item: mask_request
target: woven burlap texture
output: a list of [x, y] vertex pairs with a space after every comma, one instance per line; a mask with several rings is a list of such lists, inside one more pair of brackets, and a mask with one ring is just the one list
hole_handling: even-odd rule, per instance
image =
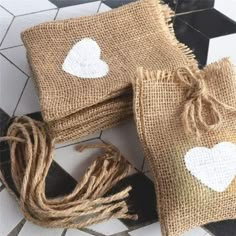
[[[221, 115], [221, 123], [218, 129], [207, 132], [202, 132], [200, 136], [194, 135], [187, 135], [181, 115], [186, 103], [186, 87], [179, 81], [174, 72], [165, 72], [140, 70], [133, 82], [134, 94], [134, 110], [136, 123], [140, 139], [154, 178], [155, 186], [157, 197], [157, 204], [162, 230], [164, 236], [177, 236], [194, 227], [217, 221], [236, 218], [236, 178], [224, 192], [217, 192], [205, 186], [192, 175], [187, 169], [184, 162], [184, 156], [188, 150], [194, 147], [206, 147], [211, 148], [216, 144], [225, 141], [236, 143], [236, 113], [231, 111], [236, 107], [236, 79], [235, 68], [228, 58], [209, 65], [199, 72], [191, 68], [192, 72], [199, 77], [203, 78], [206, 88], [205, 93], [221, 102], [225, 106], [214, 104]], [[209, 122], [208, 118], [210, 110], [209, 106], [202, 116]], [[199, 91], [195, 91], [196, 96]]]
[[[97, 15], [41, 24], [22, 32], [22, 38], [27, 50], [28, 58], [39, 93], [41, 108], [44, 120], [49, 125], [54, 136], [60, 142], [74, 139], [105, 128], [111, 127], [132, 116], [132, 96], [131, 81], [138, 66], [143, 66], [149, 69], [171, 70], [183, 65], [196, 63], [190, 50], [184, 45], [178, 42], [174, 35], [171, 22], [172, 11], [158, 0], [141, 0], [111, 11]], [[62, 70], [62, 65], [68, 53], [75, 43], [84, 38], [90, 38], [96, 41], [101, 49], [101, 58], [109, 65], [109, 72], [104, 78], [88, 79], [76, 77]]]

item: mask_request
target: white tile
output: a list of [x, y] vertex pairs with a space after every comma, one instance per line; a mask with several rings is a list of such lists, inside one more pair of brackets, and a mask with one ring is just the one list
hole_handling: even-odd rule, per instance
[[91, 234], [86, 233], [82, 231], [75, 229], [68, 229], [65, 235], [66, 236], [91, 236]]
[[18, 236], [43, 236], [61, 236], [62, 233], [64, 229], [56, 229], [44, 228], [31, 223], [27, 221], [22, 228]]
[[27, 59], [26, 54], [26, 50], [24, 46], [17, 46], [19, 47], [15, 47], [3, 50], [0, 52], [3, 54], [18, 67], [28, 75], [31, 75], [31, 73]]
[[[90, 149], [90, 148], [81, 152], [76, 151], [76, 146], [78, 145], [72, 145], [70, 146], [69, 146], [58, 149], [55, 150], [55, 156], [54, 160], [64, 169], [73, 177], [77, 180], [81, 180], [80, 179], [84, 174], [92, 162], [92, 161], [96, 159], [99, 154], [102, 152], [98, 149]], [[99, 140], [95, 140], [93, 141], [89, 141], [84, 143], [103, 143]]]
[[161, 233], [160, 223], [158, 222], [141, 228], [130, 232], [128, 233], [132, 236], [142, 236], [146, 235], [151, 236], [159, 236], [163, 235]]
[[42, 12], [16, 17], [15, 18], [2, 44], [1, 48], [5, 48], [14, 46], [21, 45], [22, 43], [20, 36], [20, 33], [26, 29], [41, 23], [53, 20], [57, 12], [57, 10], [50, 10], [48, 11]]
[[64, 19], [73, 18], [84, 16], [87, 16], [96, 14], [99, 7], [100, 1], [96, 1], [96, 2], [87, 3], [83, 4], [75, 5], [77, 6], [71, 6], [63, 8], [60, 9], [56, 18], [56, 20], [60, 20]]
[[15, 113], [16, 116], [19, 116], [35, 112], [40, 111], [39, 99], [37, 93], [34, 82], [31, 78], [28, 81], [23, 93], [16, 110]]
[[116, 219], [112, 219], [101, 223], [90, 226], [88, 228], [93, 230], [99, 233], [106, 235], [111, 235], [128, 230], [128, 229], [120, 220]]
[[215, 0], [215, 3], [214, 8], [216, 9], [233, 20], [236, 21], [236, 16], [235, 12], [236, 6], [236, 0], [227, 0], [227, 4], [225, 0]]
[[0, 236], [4, 236], [9, 234], [12, 230], [23, 218], [23, 216], [19, 208], [15, 199], [14, 200], [12, 196], [11, 197], [5, 188], [4, 190], [0, 192]]
[[99, 10], [99, 13], [106, 12], [112, 9], [113, 8], [111, 8], [105, 4], [103, 3], [102, 3]]
[[183, 234], [182, 236], [205, 236], [205, 235], [207, 232], [200, 227], [196, 227], [198, 228], [195, 228]]
[[224, 57], [231, 57], [232, 61], [233, 59], [234, 64], [236, 64], [236, 53], [235, 46], [236, 38], [236, 34], [232, 34], [228, 35], [211, 39], [210, 40], [208, 54], [208, 58], [207, 62], [208, 64], [213, 62], [219, 60]]
[[47, 0], [34, 1], [30, 0], [0, 0], [0, 5], [1, 5], [9, 11], [16, 16], [17, 15], [25, 14], [29, 13], [33, 13], [33, 12], [46, 10], [56, 8], [56, 6], [49, 1]]
[[139, 141], [138, 136], [136, 129], [136, 127], [133, 121], [127, 121], [113, 128], [105, 130], [102, 133], [101, 139], [105, 141], [113, 144], [118, 147], [121, 152], [124, 156], [126, 158], [138, 169], [141, 169], [143, 161], [143, 154], [141, 146]]
[[28, 77], [24, 74], [2, 56], [0, 54], [0, 69], [1, 73], [0, 80], [0, 107], [10, 115], [12, 115], [20, 96], [24, 87], [25, 83]]
[[10, 24], [13, 19], [13, 16], [2, 8], [0, 6], [0, 46], [1, 44], [1, 43], [5, 35]]

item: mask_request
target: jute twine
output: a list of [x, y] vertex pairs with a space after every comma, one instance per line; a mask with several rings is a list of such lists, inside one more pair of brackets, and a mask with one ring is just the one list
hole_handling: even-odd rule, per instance
[[[43, 123], [24, 116], [25, 117], [16, 118], [7, 131], [7, 136], [0, 138], [0, 141], [8, 141], [10, 148], [11, 170], [12, 177], [16, 188], [20, 196], [19, 201], [20, 206], [26, 218], [30, 221], [41, 226], [48, 227], [80, 228], [112, 218], [117, 218], [136, 219], [137, 215], [130, 215], [128, 212], [128, 207], [125, 200], [129, 195], [130, 187], [125, 188], [124, 190], [110, 196], [103, 197], [106, 192], [120, 180], [128, 175], [131, 167], [117, 148], [110, 144], [84, 145], [78, 147], [78, 151], [82, 151], [87, 148], [99, 148], [104, 150], [104, 154], [98, 157], [91, 165], [81, 180], [72, 192], [66, 196], [49, 199], [45, 196], [45, 181], [50, 167], [53, 160], [54, 142], [46, 125]], [[11, 193], [13, 193], [9, 187], [3, 173], [0, 172], [0, 176], [2, 180]]]

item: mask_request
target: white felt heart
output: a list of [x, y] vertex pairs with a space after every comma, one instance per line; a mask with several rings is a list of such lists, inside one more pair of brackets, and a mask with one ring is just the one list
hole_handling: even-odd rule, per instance
[[199, 180], [205, 185], [210, 188], [218, 192], [222, 192], [226, 190], [236, 176], [236, 145], [232, 143], [228, 142], [222, 142], [214, 146], [212, 149], [204, 147], [196, 147], [188, 151], [185, 156], [185, 163], [187, 168], [191, 173], [194, 176]]
[[83, 78], [100, 78], [106, 76], [109, 70], [107, 63], [100, 59], [101, 51], [101, 50], [97, 42], [89, 38], [84, 38], [73, 46], [71, 50], [69, 52], [62, 66], [63, 70], [66, 72], [78, 77]]

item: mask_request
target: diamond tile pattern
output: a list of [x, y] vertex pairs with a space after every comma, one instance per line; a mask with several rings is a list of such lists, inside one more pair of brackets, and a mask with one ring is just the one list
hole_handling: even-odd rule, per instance
[[[128, 121], [114, 128], [98, 132], [71, 142], [56, 145], [55, 158], [48, 175], [46, 186], [46, 195], [50, 197], [61, 196], [70, 193], [91, 162], [99, 152], [99, 150], [89, 150], [79, 153], [74, 149], [78, 143], [104, 142], [111, 142], [118, 146], [122, 152], [138, 171], [118, 183], [110, 192], [115, 192], [130, 184], [133, 188], [129, 202], [130, 211], [135, 212], [139, 215], [139, 220], [135, 221], [113, 219], [109, 221], [87, 228], [82, 231], [75, 229], [45, 229], [32, 224], [24, 220], [21, 212], [17, 206], [16, 202], [7, 192], [0, 182], [0, 236], [25, 236], [29, 235], [62, 236], [82, 236], [93, 235], [102, 236], [106, 235], [133, 236], [153, 235], [161, 236], [160, 227], [156, 213], [156, 205], [155, 193], [149, 166], [144, 160], [133, 121]], [[26, 57], [26, 53], [20, 37], [20, 32], [27, 28], [43, 22], [84, 16], [108, 11], [137, 0], [42, 0], [38, 1], [26, 0], [0, 0], [0, 137], [4, 134], [11, 116], [29, 114], [36, 119], [41, 119], [40, 109], [37, 94]], [[236, 39], [236, 0], [164, 0], [176, 13], [174, 19], [174, 28], [178, 39], [189, 46], [194, 52], [201, 67], [223, 57], [230, 56], [236, 65], [236, 49], [235, 45]], [[187, 232], [184, 236], [236, 236], [236, 220], [213, 223]], [[0, 143], [0, 165], [6, 175], [10, 178], [9, 152], [8, 147], [5, 143]]]
[[30, 0], [22, 0], [18, 1], [14, 0], [0, 0], [0, 5], [10, 12], [14, 15], [16, 16], [36, 12], [52, 9], [54, 9], [57, 7], [49, 1], [47, 0], [34, 1]]
[[15, 66], [28, 76], [32, 74], [31, 73], [27, 60], [26, 54], [26, 50], [24, 46], [17, 46], [19, 47], [8, 48], [10, 49], [1, 50], [1, 53], [12, 62], [13, 62]]
[[44, 22], [53, 20], [56, 15], [57, 11], [58, 10], [51, 10], [47, 11], [40, 12], [33, 14], [29, 14], [16, 17], [15, 17], [1, 46], [1, 49], [6, 48], [22, 45], [22, 42], [20, 37], [20, 33], [24, 30], [37, 24]]
[[14, 17], [13, 15], [12, 15], [1, 7], [0, 8], [0, 14], [1, 18], [0, 25], [0, 47], [1, 45], [1, 44], [7, 32]]

